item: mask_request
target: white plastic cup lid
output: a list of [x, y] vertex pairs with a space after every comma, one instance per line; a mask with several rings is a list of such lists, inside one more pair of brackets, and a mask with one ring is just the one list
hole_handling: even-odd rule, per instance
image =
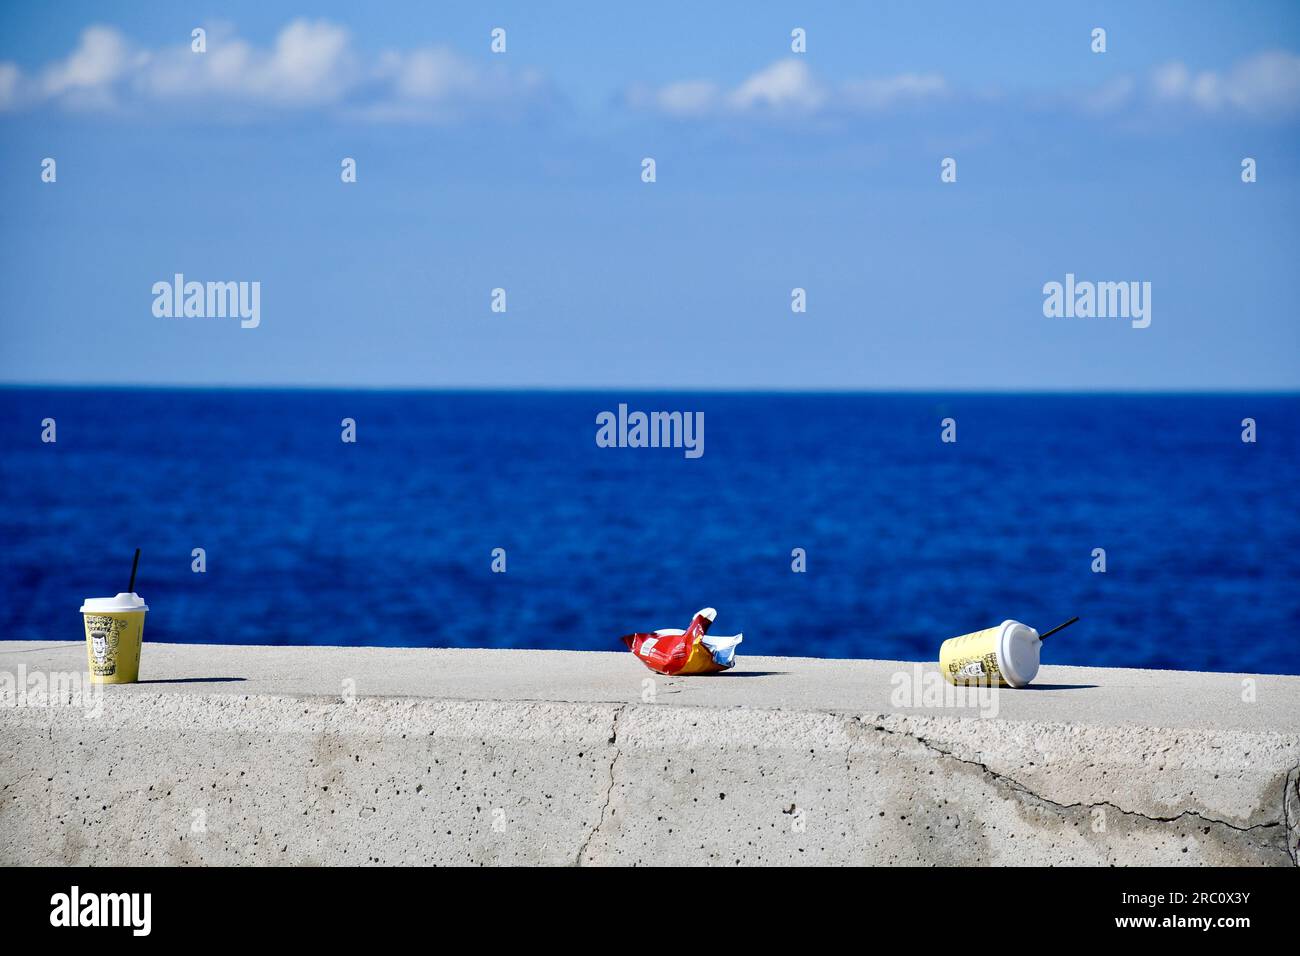
[[120, 592], [115, 597], [93, 598], [86, 599], [81, 608], [81, 613], [117, 613], [133, 611], [147, 611], [148, 608], [143, 599], [133, 592]]
[[1036, 630], [1016, 621], [1008, 620], [1003, 622], [997, 650], [998, 663], [1003, 675], [1014, 688], [1028, 685], [1035, 678], [1040, 666], [1040, 652], [1042, 643]]

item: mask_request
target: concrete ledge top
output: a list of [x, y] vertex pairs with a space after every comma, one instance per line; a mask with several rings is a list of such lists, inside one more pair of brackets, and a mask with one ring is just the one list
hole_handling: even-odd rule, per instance
[[[459, 700], [639, 703], [651, 677], [658, 705], [838, 713], [909, 713], [962, 717], [981, 713], [974, 701], [958, 707], [895, 706], [898, 699], [920, 704], [922, 691], [936, 692], [937, 664], [887, 661], [739, 656], [736, 669], [719, 675], [672, 678], [654, 674], [627, 652], [351, 647], [247, 646], [145, 643], [139, 684], [105, 687], [106, 693], [339, 697], [352, 685], [357, 696]], [[1044, 666], [1030, 689], [997, 691], [996, 719], [1108, 726], [1135, 726], [1300, 734], [1300, 677], [1106, 668]], [[0, 641], [0, 672], [85, 672], [84, 642]], [[1248, 700], [1247, 677], [1254, 681], [1252, 702]]]

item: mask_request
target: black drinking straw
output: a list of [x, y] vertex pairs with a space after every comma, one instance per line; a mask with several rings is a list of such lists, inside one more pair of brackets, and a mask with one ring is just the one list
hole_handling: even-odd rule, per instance
[[1060, 631], [1078, 621], [1079, 617], [1075, 616], [1040, 636], [1040, 641], [1044, 640], [1048, 637]]
[[135, 551], [128, 593], [134, 593], [134, 586], [140, 554], [140, 550], [138, 547]]

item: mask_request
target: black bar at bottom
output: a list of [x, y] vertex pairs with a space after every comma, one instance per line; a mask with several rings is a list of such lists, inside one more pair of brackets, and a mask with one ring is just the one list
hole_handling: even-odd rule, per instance
[[830, 925], [866, 932], [890, 926], [918, 941], [1046, 933], [1075, 942], [1102, 937], [1204, 938], [1229, 944], [1255, 933], [1292, 933], [1300, 883], [1294, 869], [843, 869], [812, 873], [805, 870], [623, 871], [592, 873], [522, 869], [436, 871], [427, 869], [11, 868], [2, 871], [6, 942], [76, 935], [79, 941], [153, 939], [188, 943], [246, 939], [255, 926], [256, 943], [339, 944], [350, 939], [374, 942], [377, 928], [388, 934], [429, 932], [431, 922], [464, 927], [481, 920], [479, 935], [529, 927], [538, 941], [575, 932], [629, 933], [691, 930], [712, 923], [743, 935], [776, 922], [811, 921], [820, 937]]

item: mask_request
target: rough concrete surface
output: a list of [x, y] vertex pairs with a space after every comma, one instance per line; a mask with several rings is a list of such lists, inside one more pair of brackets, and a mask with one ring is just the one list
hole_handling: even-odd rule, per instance
[[1034, 688], [961, 701], [942, 698], [935, 664], [741, 657], [736, 671], [710, 677], [664, 678], [624, 653], [145, 644], [140, 683], [83, 693], [78, 682], [50, 688], [52, 675], [81, 674], [86, 658], [82, 643], [2, 642], [0, 654], [0, 864], [876, 864], [1295, 865], [1300, 824], [1300, 677], [1044, 666]]

